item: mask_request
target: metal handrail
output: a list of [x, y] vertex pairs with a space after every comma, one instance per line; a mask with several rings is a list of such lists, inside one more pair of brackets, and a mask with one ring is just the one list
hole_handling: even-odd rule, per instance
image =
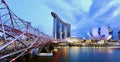
[[2, 50], [14, 42], [19, 38], [25, 34], [29, 29], [23, 33], [19, 36], [13, 40], [1, 47], [0, 48], [0, 52]]

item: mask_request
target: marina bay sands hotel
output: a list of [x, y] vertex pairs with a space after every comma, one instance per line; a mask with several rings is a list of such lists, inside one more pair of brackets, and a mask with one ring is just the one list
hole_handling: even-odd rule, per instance
[[64, 39], [70, 37], [71, 36], [70, 32], [71, 34], [71, 30], [70, 30], [71, 28], [70, 24], [66, 23], [59, 18], [59, 16], [57, 16], [57, 14], [53, 12], [51, 12], [51, 16], [52, 15], [54, 19], [53, 20], [53, 38], [56, 39]]

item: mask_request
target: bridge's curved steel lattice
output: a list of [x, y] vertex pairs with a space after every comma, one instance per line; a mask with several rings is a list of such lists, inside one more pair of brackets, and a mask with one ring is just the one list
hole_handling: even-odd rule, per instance
[[9, 57], [13, 55], [18, 54], [18, 55], [19, 56], [15, 57], [15, 59], [21, 56], [22, 55], [28, 50], [33, 49], [31, 48], [36, 48], [42, 45], [42, 46], [46, 44], [51, 41], [51, 37], [50, 37], [42, 32], [41, 32], [37, 29], [33, 27], [32, 27], [30, 22], [25, 21], [14, 14], [10, 9], [7, 4], [4, 0], [0, 0], [0, 60], [5, 59], [7, 58], [8, 59], [7, 57]]

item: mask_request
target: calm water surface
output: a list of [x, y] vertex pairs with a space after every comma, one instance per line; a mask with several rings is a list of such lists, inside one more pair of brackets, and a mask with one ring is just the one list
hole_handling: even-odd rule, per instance
[[118, 48], [112, 48], [102, 47], [98, 48], [97, 46], [97, 48], [91, 47], [65, 47], [61, 49], [51, 58], [51, 62], [120, 62], [120, 49]]
[[93, 48], [95, 47], [62, 47], [64, 48], [60, 48], [56, 54], [52, 57], [40, 57], [34, 58], [26, 62], [120, 62], [120, 48], [115, 48], [101, 47]]

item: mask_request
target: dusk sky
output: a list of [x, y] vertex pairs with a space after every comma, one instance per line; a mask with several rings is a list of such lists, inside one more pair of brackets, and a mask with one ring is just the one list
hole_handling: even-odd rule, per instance
[[51, 16], [51, 12], [53, 12], [57, 13], [58, 16], [64, 21], [71, 24], [71, 32], [72, 36], [83, 37], [87, 37], [87, 33], [86, 32], [91, 30], [92, 28], [99, 27], [104, 25], [109, 26], [113, 29], [114, 38], [117, 39], [117, 33], [119, 29], [120, 31], [120, 0], [5, 0], [9, 6], [12, 11], [19, 17], [27, 21], [30, 21], [34, 27], [41, 29], [39, 30], [41, 31], [51, 36], [52, 36], [53, 24], [53, 17]]

